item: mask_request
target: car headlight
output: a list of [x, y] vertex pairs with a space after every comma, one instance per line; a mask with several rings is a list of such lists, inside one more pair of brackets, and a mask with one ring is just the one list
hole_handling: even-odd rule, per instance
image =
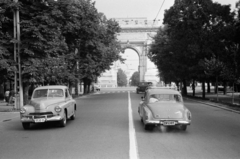
[[58, 106], [56, 106], [55, 109], [55, 111], [59, 113], [60, 112], [62, 111], [62, 108]]
[[20, 113], [22, 114], [26, 113], [26, 109], [25, 108], [21, 108]]

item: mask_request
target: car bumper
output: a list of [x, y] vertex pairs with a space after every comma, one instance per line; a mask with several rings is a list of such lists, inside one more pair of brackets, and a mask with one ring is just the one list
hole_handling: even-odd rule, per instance
[[55, 116], [50, 117], [46, 116], [37, 117], [33, 116], [21, 116], [21, 122], [27, 122], [36, 123], [45, 122], [60, 121], [63, 119], [60, 115], [57, 115]]
[[[161, 125], [165, 125], [164, 122], [167, 121], [173, 121], [176, 123], [174, 125], [190, 125], [191, 123], [191, 121], [179, 120], [146, 120], [145, 122], [146, 124]], [[168, 125], [171, 126], [172, 126], [172, 125]]]

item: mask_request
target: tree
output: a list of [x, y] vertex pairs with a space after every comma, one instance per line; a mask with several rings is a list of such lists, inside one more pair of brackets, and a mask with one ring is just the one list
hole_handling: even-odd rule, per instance
[[[208, 80], [204, 72], [203, 68], [199, 66], [199, 62], [205, 58], [210, 59], [214, 55], [222, 60], [223, 55], [227, 52], [224, 51], [224, 46], [222, 42], [224, 39], [225, 27], [231, 25], [233, 19], [233, 15], [230, 11], [230, 6], [221, 5], [217, 3], [214, 3], [210, 0], [203, 1], [197, 0], [187, 1], [189, 0], [184, 0], [182, 1], [175, 1], [174, 5], [170, 9], [165, 12], [164, 19], [165, 27], [159, 29], [158, 33], [154, 39], [155, 41], [151, 48], [151, 58], [157, 66], [161, 75], [162, 75], [165, 80], [174, 80], [183, 82], [184, 86], [182, 91], [183, 95], [187, 93], [186, 84], [189, 81], [195, 80], [202, 81], [202, 85], [205, 85], [205, 81]], [[203, 97], [205, 97], [205, 87], [203, 87]]]
[[118, 86], [127, 86], [127, 77], [123, 70], [122, 69], [118, 69], [117, 76], [117, 82]]
[[137, 70], [136, 72], [134, 72], [130, 79], [131, 81], [131, 86], [138, 86], [140, 79], [140, 74]]
[[5, 75], [7, 79], [13, 80], [14, 68], [16, 71], [16, 64], [13, 59], [13, 42], [16, 42], [13, 38], [13, 9], [18, 8], [20, 12], [21, 32], [21, 61], [25, 94], [27, 95], [28, 89], [33, 82], [45, 84], [71, 84], [77, 79], [84, 81], [86, 93], [88, 92], [91, 82], [95, 81], [98, 76], [107, 69], [109, 69], [112, 62], [120, 58], [119, 54], [120, 46], [116, 38], [116, 33], [121, 30], [115, 21], [104, 18], [103, 14], [98, 13], [96, 8], [91, 0], [68, 0], [70, 1], [60, 0], [56, 1], [50, 0], [45, 1], [39, 0], [32, 0], [20, 1], [16, 3], [10, 0], [0, 1], [1, 13], [0, 25], [1, 29], [0, 34], [0, 48], [2, 56], [0, 58], [0, 70], [3, 75], [1, 81]]
[[[74, 65], [78, 68], [77, 75], [80, 80], [84, 82], [84, 93], [88, 93], [91, 82], [96, 82], [97, 77], [99, 77], [101, 73], [108, 69], [110, 69], [110, 65], [116, 60], [120, 59], [119, 52], [120, 54], [120, 46], [116, 38], [116, 33], [120, 31], [118, 24], [112, 20], [107, 20], [105, 16], [101, 13], [98, 13], [94, 5], [90, 0], [85, 1], [81, 0], [77, 1], [66, 1], [62, 0], [58, 2], [58, 4], [60, 9], [64, 11], [61, 18], [59, 22], [63, 21], [63, 33], [66, 39], [68, 46], [73, 57], [78, 60], [78, 66]], [[79, 50], [74, 54], [76, 49]]]

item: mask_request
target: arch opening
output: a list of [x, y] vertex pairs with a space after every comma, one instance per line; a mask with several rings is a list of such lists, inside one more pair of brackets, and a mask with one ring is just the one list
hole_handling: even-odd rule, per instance
[[124, 63], [120, 63], [120, 61], [118, 61], [119, 63], [119, 68], [121, 68], [125, 73], [127, 77], [128, 84], [130, 83], [130, 79], [134, 73], [139, 71], [139, 62], [140, 60], [138, 52], [137, 53], [136, 49], [130, 48], [126, 48], [124, 51], [124, 53], [120, 53], [121, 57], [125, 59]]

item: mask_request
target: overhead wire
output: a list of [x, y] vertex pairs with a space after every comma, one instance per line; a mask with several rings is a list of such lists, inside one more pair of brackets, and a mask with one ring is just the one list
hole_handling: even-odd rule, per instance
[[162, 8], [164, 4], [165, 0], [163, 0], [163, 1], [159, 10], [154, 20], [153, 21], [152, 28], [154, 24]]
[[[153, 19], [152, 27], [151, 27], [153, 30], [153, 27], [158, 16], [164, 4], [165, 0], [163, 0], [162, 5], [161, 3], [160, 9], [159, 9], [157, 14], [154, 20]], [[148, 36], [153, 39], [153, 37], [149, 35]], [[150, 30], [150, 32], [151, 32], [151, 31]]]

